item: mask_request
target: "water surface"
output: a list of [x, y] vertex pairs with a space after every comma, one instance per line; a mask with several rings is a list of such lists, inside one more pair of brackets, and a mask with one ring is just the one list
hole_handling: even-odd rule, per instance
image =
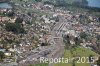
[[100, 0], [87, 0], [88, 2], [88, 6], [92, 7], [96, 7], [100, 8]]
[[6, 3], [0, 3], [0, 8], [12, 8], [12, 6], [10, 4]]

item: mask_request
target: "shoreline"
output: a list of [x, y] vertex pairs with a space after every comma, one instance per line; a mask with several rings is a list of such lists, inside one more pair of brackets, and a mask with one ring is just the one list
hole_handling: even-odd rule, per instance
[[0, 4], [1, 3], [9, 2], [11, 0], [0, 0]]

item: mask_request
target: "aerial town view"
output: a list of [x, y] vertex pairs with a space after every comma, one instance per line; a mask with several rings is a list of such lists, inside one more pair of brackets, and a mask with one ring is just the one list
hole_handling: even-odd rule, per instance
[[100, 0], [0, 0], [0, 66], [100, 66]]

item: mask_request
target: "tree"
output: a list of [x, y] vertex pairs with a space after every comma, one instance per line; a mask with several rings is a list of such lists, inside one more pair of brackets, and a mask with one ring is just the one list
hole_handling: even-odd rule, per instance
[[22, 23], [23, 21], [23, 19], [19, 17], [15, 20], [15, 23]]
[[10, 31], [16, 34], [22, 33], [26, 33], [25, 32], [24, 28], [22, 28], [21, 24], [17, 23], [6, 23], [5, 28], [7, 31]]
[[24, 0], [19, 0], [22, 1]]
[[43, 0], [34, 0], [37, 2], [41, 2]]
[[14, 12], [10, 12], [7, 14], [9, 17], [13, 17], [14, 16]]
[[88, 36], [85, 32], [81, 32], [83, 33], [80, 33], [80, 37], [84, 39], [86, 39], [87, 35]]
[[65, 35], [64, 38], [65, 40], [69, 40], [70, 38], [70, 36], [69, 35]]
[[80, 44], [82, 41], [77, 37], [75, 38], [74, 39], [76, 45], [80, 45]]
[[42, 43], [41, 46], [47, 46], [49, 44], [46, 42], [44, 43]]
[[28, 16], [32, 16], [32, 15], [29, 11], [28, 14], [27, 12]]
[[71, 47], [70, 40], [70, 36], [68, 35], [64, 35], [63, 39], [64, 38], [63, 40], [65, 44], [66, 49], [70, 49]]
[[61, 6], [66, 6], [66, 4], [67, 4], [65, 0], [57, 0], [56, 3], [56, 5]]
[[75, 66], [75, 60], [73, 60], [72, 66]]
[[49, 4], [54, 5], [54, 2], [49, 1], [45, 1], [44, 4]]
[[90, 55], [89, 58], [89, 62], [93, 62], [93, 60], [91, 59], [93, 56], [94, 55]]
[[97, 65], [100, 66], [100, 56], [97, 62]]
[[97, 35], [97, 39], [100, 40], [100, 35]]
[[1, 60], [5, 57], [4, 52], [0, 51], [0, 58]]
[[59, 22], [59, 17], [56, 17], [55, 21], [58, 22]]

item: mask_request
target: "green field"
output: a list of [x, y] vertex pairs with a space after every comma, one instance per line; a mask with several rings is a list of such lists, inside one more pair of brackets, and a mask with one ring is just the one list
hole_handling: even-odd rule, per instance
[[45, 63], [41, 63], [41, 64], [29, 65], [32, 66], [47, 66], [49, 65]]
[[[65, 50], [64, 57], [64, 58], [68, 58], [71, 57], [71, 58], [79, 56], [80, 57], [89, 57], [90, 55], [94, 56], [98, 56], [99, 55], [89, 49], [78, 47], [76, 48], [74, 48], [70, 50]], [[73, 62], [68, 62], [70, 63], [60, 63], [54, 65], [56, 66], [73, 66]], [[75, 66], [90, 66], [90, 64], [85, 62], [86, 63], [76, 63], [75, 61]]]

